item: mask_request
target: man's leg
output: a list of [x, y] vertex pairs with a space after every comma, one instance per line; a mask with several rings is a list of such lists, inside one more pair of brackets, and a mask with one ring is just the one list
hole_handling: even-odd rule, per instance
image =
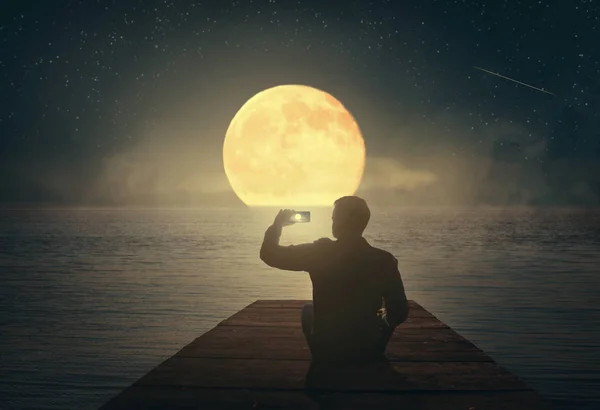
[[311, 337], [313, 328], [314, 318], [314, 309], [312, 304], [307, 304], [303, 306], [301, 315], [301, 319], [302, 329], [305, 337], [309, 346], [311, 346]]
[[387, 322], [382, 320], [382, 324], [380, 332], [380, 336], [377, 348], [376, 354], [379, 356], [383, 356], [385, 353], [386, 347], [389, 341], [393, 335], [395, 328], [388, 326]]

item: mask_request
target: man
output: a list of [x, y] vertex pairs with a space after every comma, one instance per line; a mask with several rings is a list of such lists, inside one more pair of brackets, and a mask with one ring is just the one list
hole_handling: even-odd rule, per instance
[[283, 226], [292, 225], [291, 218], [295, 212], [290, 210], [280, 210], [273, 223], [266, 231], [259, 256], [268, 266], [291, 271], [308, 271], [313, 285], [313, 305], [306, 305], [302, 312], [302, 327], [314, 360], [322, 361], [370, 361], [382, 358], [388, 341], [393, 333], [395, 327], [407, 319], [409, 309], [402, 280], [398, 270], [396, 257], [385, 251], [371, 246], [362, 236], [370, 218], [370, 211], [365, 201], [357, 196], [345, 196], [335, 201], [332, 217], [332, 233], [336, 240], [322, 238], [312, 243], [288, 246], [278, 245]]

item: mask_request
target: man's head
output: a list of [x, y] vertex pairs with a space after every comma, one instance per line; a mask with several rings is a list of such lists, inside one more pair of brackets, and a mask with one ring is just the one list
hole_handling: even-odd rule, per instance
[[332, 218], [332, 234], [337, 239], [345, 237], [361, 236], [369, 221], [370, 217], [370, 211], [365, 200], [356, 196], [345, 196], [338, 199], [334, 202], [334, 208]]

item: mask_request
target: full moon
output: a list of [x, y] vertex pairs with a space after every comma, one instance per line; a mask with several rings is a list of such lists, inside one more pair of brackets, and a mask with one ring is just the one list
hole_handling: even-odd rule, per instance
[[359, 126], [352, 115], [341, 102], [325, 91], [303, 85], [281, 85], [261, 91], [248, 100], [234, 116], [226, 132], [223, 149], [223, 161], [226, 175], [236, 195], [248, 206], [329, 206], [339, 197], [354, 194], [360, 185], [365, 165], [365, 145]]

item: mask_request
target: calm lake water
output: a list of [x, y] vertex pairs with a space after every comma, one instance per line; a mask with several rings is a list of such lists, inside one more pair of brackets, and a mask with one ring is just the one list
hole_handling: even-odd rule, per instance
[[[0, 409], [94, 409], [201, 334], [256, 299], [311, 299], [311, 284], [306, 273], [277, 271], [262, 264], [257, 255], [263, 233], [274, 215], [266, 210], [208, 210], [0, 211]], [[398, 258], [408, 294], [550, 400], [560, 409], [600, 409], [600, 211], [552, 210], [409, 210], [373, 209], [372, 223], [364, 235], [376, 246], [389, 250]], [[330, 235], [330, 210], [313, 211], [313, 223], [287, 228], [281, 241], [286, 245]]]

